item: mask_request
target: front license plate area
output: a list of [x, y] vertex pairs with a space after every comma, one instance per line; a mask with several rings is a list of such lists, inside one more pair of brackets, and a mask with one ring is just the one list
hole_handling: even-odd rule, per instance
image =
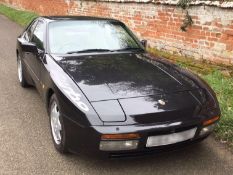
[[194, 137], [196, 132], [197, 128], [193, 128], [193, 129], [188, 130], [176, 133], [169, 134], [165, 135], [152, 136], [148, 137], [146, 147], [154, 147], [159, 146], [168, 145], [184, 141], [191, 139]]

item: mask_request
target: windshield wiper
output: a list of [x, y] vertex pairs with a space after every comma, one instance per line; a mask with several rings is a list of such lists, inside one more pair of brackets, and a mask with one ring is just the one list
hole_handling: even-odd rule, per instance
[[135, 50], [139, 50], [143, 51], [145, 50], [139, 47], [136, 48], [132, 47], [128, 47], [124, 48], [115, 50], [111, 50], [115, 52], [116, 51], [126, 51]]
[[72, 51], [67, 52], [67, 54], [79, 53], [83, 53], [96, 52], [111, 52], [111, 50], [107, 49], [84, 49], [86, 50]]
[[105, 49], [88, 49], [75, 51], [71, 51], [67, 52], [67, 54], [80, 53], [84, 53], [99, 52], [113, 52], [122, 51], [135, 50], [139, 50], [144, 51], [144, 49], [137, 47], [139, 48], [129, 47], [125, 47], [127, 48], [113, 50]]

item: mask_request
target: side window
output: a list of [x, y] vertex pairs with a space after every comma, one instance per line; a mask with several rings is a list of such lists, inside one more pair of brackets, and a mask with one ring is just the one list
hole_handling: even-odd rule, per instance
[[37, 22], [37, 20], [33, 22], [32, 23], [25, 33], [24, 32], [24, 36], [23, 36], [26, 41], [30, 41], [31, 38], [34, 30], [36, 26]]
[[42, 50], [44, 50], [44, 37], [45, 27], [45, 23], [41, 22], [43, 21], [38, 21], [38, 22], [32, 35], [31, 42], [35, 43], [38, 48]]
[[29, 40], [28, 32], [26, 31], [23, 36], [23, 37], [26, 41], [30, 41]]

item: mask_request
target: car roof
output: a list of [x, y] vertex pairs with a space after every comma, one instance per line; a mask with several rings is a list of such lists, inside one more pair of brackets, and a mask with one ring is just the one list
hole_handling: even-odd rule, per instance
[[120, 21], [115, 19], [109, 18], [96, 17], [92, 16], [42, 16], [39, 18], [44, 18], [45, 20], [49, 20], [50, 22], [50, 20], [54, 21], [65, 20], [94, 20], [98, 21], [101, 20], [112, 21], [116, 21], [120, 22]]

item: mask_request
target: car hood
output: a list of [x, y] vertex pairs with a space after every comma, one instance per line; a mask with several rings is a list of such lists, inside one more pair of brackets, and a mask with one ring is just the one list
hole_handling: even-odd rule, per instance
[[98, 115], [105, 125], [117, 124], [121, 125], [134, 124], [165, 123], [173, 122], [178, 123], [182, 123], [190, 120], [195, 121], [200, 117], [199, 114], [202, 105], [205, 100], [205, 96], [201, 87], [194, 81], [173, 64], [169, 63], [164, 60], [152, 57], [145, 53], [133, 53], [111, 54], [106, 54], [87, 55], [71, 56], [53, 56], [57, 62], [79, 87], [88, 99]]
[[162, 94], [168, 94], [170, 93], [188, 91], [197, 88], [193, 83], [179, 75], [177, 72], [165, 65], [158, 62], [151, 63], [148, 59], [148, 55], [146, 54], [125, 53], [119, 54], [114, 53], [110, 54], [85, 55], [73, 56], [53, 56], [57, 62], [64, 70], [76, 83], [91, 102], [95, 102], [99, 101], [129, 98], [147, 96]]

